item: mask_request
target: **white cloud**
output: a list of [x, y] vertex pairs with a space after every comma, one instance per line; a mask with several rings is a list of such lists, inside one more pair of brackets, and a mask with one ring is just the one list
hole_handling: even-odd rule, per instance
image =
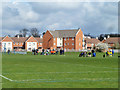
[[118, 12], [117, 9], [118, 8], [117, 3], [99, 3], [95, 2], [91, 3], [75, 2], [77, 3], [70, 2], [64, 3], [60, 2], [54, 3], [37, 3], [39, 2], [33, 3], [20, 3], [16, 2], [18, 3], [4, 3], [3, 6], [3, 15], [4, 13], [3, 20], [3, 33], [8, 33], [10, 29], [10, 31], [14, 31], [19, 32], [20, 29], [26, 28], [31, 29], [29, 28], [35, 27], [39, 29], [41, 33], [46, 30], [49, 29], [63, 29], [80, 28], [82, 29], [84, 33], [99, 34], [105, 32], [103, 33], [117, 32], [118, 27], [117, 20], [118, 22], [117, 15]]

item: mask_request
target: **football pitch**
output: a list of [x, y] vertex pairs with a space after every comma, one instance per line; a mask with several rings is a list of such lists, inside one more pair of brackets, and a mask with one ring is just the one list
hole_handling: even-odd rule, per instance
[[68, 52], [70, 53], [65, 53], [65, 55], [51, 55], [47, 56], [35, 55], [31, 55], [30, 53], [26, 55], [18, 55], [20, 54], [14, 55], [15, 54], [7, 55], [2, 54], [2, 76], [1, 74], [2, 80], [2, 88], [118, 88], [118, 56], [117, 52], [113, 57], [108, 57], [104, 58], [102, 57], [103, 53], [97, 53], [97, 57], [78, 57], [78, 54], [80, 53], [74, 52]]

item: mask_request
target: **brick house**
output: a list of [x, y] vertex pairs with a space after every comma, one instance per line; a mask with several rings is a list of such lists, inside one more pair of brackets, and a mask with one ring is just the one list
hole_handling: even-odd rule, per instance
[[71, 30], [57, 30], [53, 31], [47, 30], [45, 34], [43, 36], [43, 48], [46, 49], [58, 49], [63, 48], [65, 50], [82, 50], [83, 49], [82, 45], [83, 47], [83, 33], [81, 29], [73, 29]]
[[5, 36], [7, 37], [0, 37], [0, 48], [1, 50], [0, 51], [4, 51], [5, 47], [7, 52], [8, 49], [12, 51], [13, 49], [18, 50], [25, 49], [27, 51], [32, 51], [32, 49], [42, 49], [42, 41], [43, 43], [42, 38], [34, 37], [33, 36], [29, 37], [11, 37]]
[[97, 39], [95, 38], [85, 38], [85, 49], [91, 50], [93, 47], [99, 43], [101, 42]]
[[10, 37], [6, 36], [7, 37], [1, 37], [0, 42], [0, 47], [1, 45], [0, 50], [3, 51], [7, 51], [9, 48], [9, 50], [13, 50], [13, 42], [14, 42]]
[[101, 42], [106, 43], [109, 45], [109, 48], [113, 48], [116, 44], [120, 45], [120, 37], [110, 37], [106, 39], [105, 39]]

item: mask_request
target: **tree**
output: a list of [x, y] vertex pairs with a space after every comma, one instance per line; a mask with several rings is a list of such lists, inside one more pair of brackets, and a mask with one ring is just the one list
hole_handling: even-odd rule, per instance
[[32, 36], [36, 37], [40, 37], [39, 32], [37, 29], [38, 28], [32, 28], [30, 32]]
[[96, 51], [103, 52], [103, 51], [107, 51], [109, 46], [107, 45], [109, 44], [103, 43], [99, 43], [95, 46], [96, 50]]
[[26, 36], [29, 30], [25, 28], [21, 30], [20, 31], [20, 35], [21, 33], [23, 37], [27, 37]]

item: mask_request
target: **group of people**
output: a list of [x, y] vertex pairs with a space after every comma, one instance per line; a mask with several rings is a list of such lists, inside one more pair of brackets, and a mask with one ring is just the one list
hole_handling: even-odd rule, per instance
[[114, 50], [110, 49], [112, 50], [107, 51], [103, 56], [103, 57], [110, 56], [110, 57], [114, 56]]
[[87, 52], [85, 51], [80, 53], [79, 56], [80, 57], [96, 57], [96, 54], [94, 50]]
[[[56, 49], [51, 50], [50, 48], [50, 50], [48, 49], [44, 50], [46, 49], [42, 49], [42, 53], [41, 51], [40, 55], [51, 55], [49, 54], [53, 55], [57, 55], [59, 51], [57, 49], [55, 50]], [[38, 55], [38, 49], [34, 50], [36, 49], [32, 50], [32, 54], [37, 55]], [[64, 55], [64, 50], [62, 49], [60, 49], [60, 55]]]
[[33, 49], [32, 52], [32, 54], [36, 55], [37, 54], [38, 56], [38, 49]]

